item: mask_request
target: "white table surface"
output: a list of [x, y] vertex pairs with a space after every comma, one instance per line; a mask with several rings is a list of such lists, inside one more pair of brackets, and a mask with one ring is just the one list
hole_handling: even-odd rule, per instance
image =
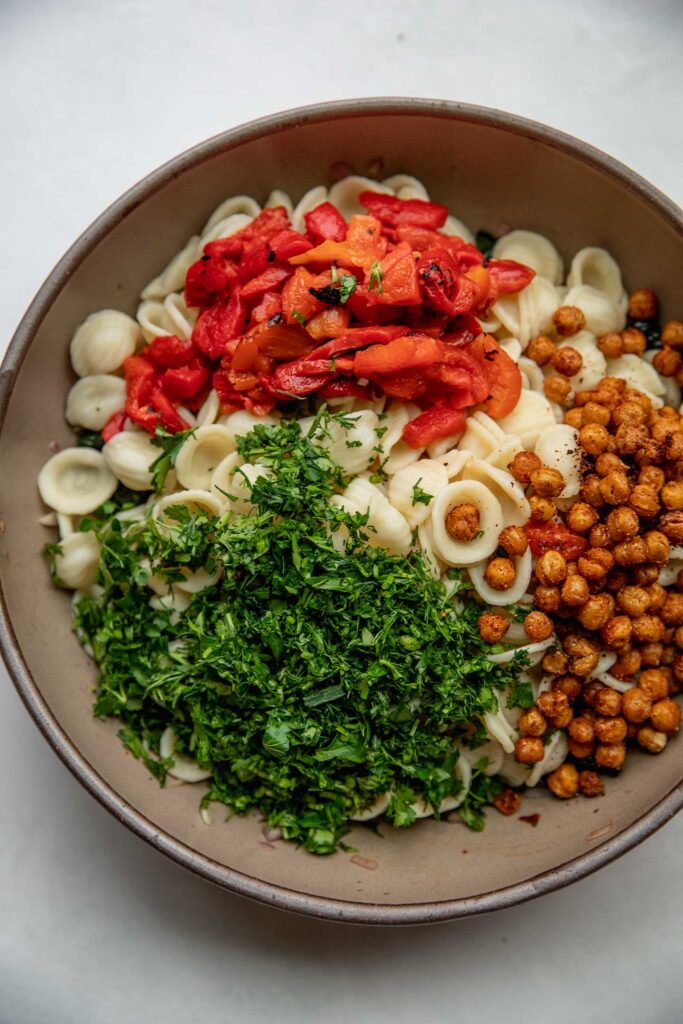
[[[375, 930], [311, 921], [271, 910], [225, 894], [167, 861], [117, 824], [65, 771], [34, 728], [4, 673], [0, 685], [0, 1024], [92, 1024], [218, 1022], [395, 1022], [488, 1021], [672, 1024], [681, 1020], [682, 889], [683, 815], [618, 863], [560, 893], [486, 918], [405, 930]], [[406, 0], [327, 3], [194, 0], [0, 0], [0, 195], [2, 203], [0, 337], [4, 346], [36, 288], [67, 246], [110, 201], [155, 166], [193, 143], [238, 123], [288, 106], [355, 95], [432, 95], [493, 105], [542, 120], [592, 142], [636, 169], [681, 203], [683, 144], [680, 127], [682, 6], [677, 0], [490, 0], [486, 3]]]

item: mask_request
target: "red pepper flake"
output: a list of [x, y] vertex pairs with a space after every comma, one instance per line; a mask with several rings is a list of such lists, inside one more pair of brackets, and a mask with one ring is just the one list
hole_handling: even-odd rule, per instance
[[538, 824], [540, 820], [540, 813], [534, 813], [530, 815], [525, 815], [519, 816], [519, 820], [530, 825], [535, 828]]

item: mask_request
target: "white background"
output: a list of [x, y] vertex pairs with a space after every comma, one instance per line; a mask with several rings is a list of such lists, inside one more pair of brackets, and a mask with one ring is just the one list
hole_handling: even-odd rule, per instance
[[[390, 1022], [493, 1021], [670, 1024], [681, 1020], [682, 888], [683, 815], [620, 862], [562, 892], [487, 918], [411, 930], [374, 930], [308, 921], [231, 897], [169, 863], [117, 824], [68, 775], [39, 736], [3, 673], [0, 686], [0, 1024], [98, 1024], [216, 1022]], [[489, 0], [485, 2], [249, 0], [0, 0], [0, 190], [3, 230], [0, 239], [0, 345], [5, 345], [32, 295], [65, 248], [110, 201], [156, 165], [203, 138], [275, 109], [334, 98], [380, 94], [434, 96], [492, 105], [542, 120], [594, 143], [633, 167], [679, 202], [683, 199], [681, 126], [683, 7], [678, 0]]]

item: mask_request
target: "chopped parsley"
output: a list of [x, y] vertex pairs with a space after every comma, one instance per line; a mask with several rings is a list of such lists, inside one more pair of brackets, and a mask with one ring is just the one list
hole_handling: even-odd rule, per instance
[[382, 279], [383, 275], [381, 270], [379, 261], [375, 260], [371, 265], [369, 281], [368, 287], [368, 291], [371, 291], [376, 288], [378, 294], [382, 294]]
[[339, 287], [340, 303], [345, 304], [354, 292], [357, 286], [357, 280], [354, 275], [344, 274], [340, 276]]
[[195, 430], [191, 429], [173, 434], [166, 432], [162, 427], [157, 427], [155, 435], [151, 440], [154, 445], [161, 448], [162, 452], [150, 466], [153, 485], [157, 493], [161, 492], [165, 483], [168, 474], [175, 464], [176, 459], [187, 438], [193, 434]]
[[421, 477], [412, 488], [412, 507], [419, 503], [426, 505], [429, 505], [433, 499], [433, 495], [425, 491], [419, 486]]
[[296, 321], [303, 325], [306, 323], [306, 319], [303, 314], [296, 310], [292, 310], [292, 315]]

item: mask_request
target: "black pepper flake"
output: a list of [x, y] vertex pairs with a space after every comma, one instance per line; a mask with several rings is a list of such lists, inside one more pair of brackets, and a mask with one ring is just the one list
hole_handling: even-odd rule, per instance
[[272, 316], [268, 319], [267, 324], [268, 327], [271, 327], [281, 323], [283, 321], [283, 317], [282, 313], [278, 312]]
[[341, 296], [339, 290], [330, 284], [322, 288], [318, 289], [313, 287], [309, 288], [309, 293], [317, 299], [325, 304], [333, 306], [341, 304]]
[[201, 262], [205, 262], [210, 261], [211, 257], [210, 255], [206, 254], [205, 254], [200, 257]]
[[274, 262], [276, 258], [276, 254], [273, 250], [269, 250], [268, 253], [267, 257], [267, 261], [268, 263], [272, 263]]

